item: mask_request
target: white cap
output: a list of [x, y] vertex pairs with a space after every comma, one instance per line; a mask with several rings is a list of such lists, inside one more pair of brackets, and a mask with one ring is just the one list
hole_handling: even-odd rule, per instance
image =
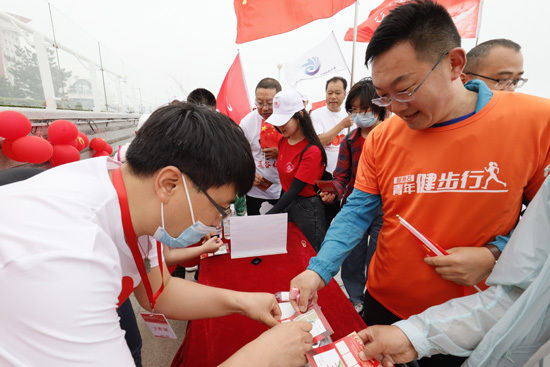
[[136, 131], [140, 129], [148, 119], [151, 115], [151, 113], [144, 113], [146, 114], [142, 114], [139, 119], [138, 122], [136, 129]]
[[276, 126], [281, 126], [286, 124], [292, 117], [295, 113], [304, 109], [304, 105], [301, 94], [296, 89], [285, 89], [276, 94], [273, 99], [273, 112], [266, 122]]

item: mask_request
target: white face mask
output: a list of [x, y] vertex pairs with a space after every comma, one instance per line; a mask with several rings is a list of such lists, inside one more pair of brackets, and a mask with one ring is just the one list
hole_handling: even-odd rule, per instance
[[192, 204], [187, 186], [185, 177], [182, 175], [185, 189], [193, 223], [191, 226], [186, 229], [176, 238], [169, 235], [165, 229], [163, 204], [161, 201], [161, 226], [158, 227], [153, 237], [157, 240], [171, 248], [185, 248], [198, 242], [209, 233], [216, 232], [216, 227], [211, 227], [204, 224], [200, 221], [195, 221]]
[[352, 116], [353, 122], [360, 128], [368, 128], [373, 126], [376, 122], [378, 120], [376, 116], [371, 112], [366, 112], [364, 113], [354, 113]]

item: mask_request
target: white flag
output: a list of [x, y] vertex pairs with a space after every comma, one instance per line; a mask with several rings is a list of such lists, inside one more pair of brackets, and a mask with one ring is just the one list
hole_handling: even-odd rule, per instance
[[338, 71], [348, 68], [333, 32], [332, 32], [325, 40], [296, 59], [284, 64], [284, 71], [286, 80], [293, 86], [298, 82], [302, 80], [311, 79], [325, 76]]

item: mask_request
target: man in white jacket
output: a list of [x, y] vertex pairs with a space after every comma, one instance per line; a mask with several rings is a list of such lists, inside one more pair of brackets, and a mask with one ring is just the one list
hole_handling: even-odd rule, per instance
[[366, 344], [363, 357], [368, 359], [375, 358], [382, 362], [383, 367], [437, 354], [449, 354], [469, 357], [463, 366], [470, 367], [486, 367], [531, 366], [550, 351], [550, 258], [550, 179], [548, 166], [545, 172], [547, 178], [528, 208], [486, 282], [491, 287], [483, 292], [466, 297], [456, 298], [389, 326], [373, 326], [359, 332]]

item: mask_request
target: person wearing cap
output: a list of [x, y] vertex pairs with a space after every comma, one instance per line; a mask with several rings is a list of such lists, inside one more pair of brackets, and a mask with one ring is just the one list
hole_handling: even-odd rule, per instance
[[277, 127], [283, 136], [278, 145], [279, 154], [277, 168], [284, 193], [275, 205], [267, 214], [288, 212], [290, 222], [294, 222], [306, 237], [315, 250], [319, 251], [327, 229], [323, 204], [315, 189], [315, 181], [321, 179], [327, 162], [326, 154], [314, 129], [309, 115], [304, 107], [302, 95], [294, 89], [287, 89], [276, 94], [273, 100], [273, 113], [266, 121]]

